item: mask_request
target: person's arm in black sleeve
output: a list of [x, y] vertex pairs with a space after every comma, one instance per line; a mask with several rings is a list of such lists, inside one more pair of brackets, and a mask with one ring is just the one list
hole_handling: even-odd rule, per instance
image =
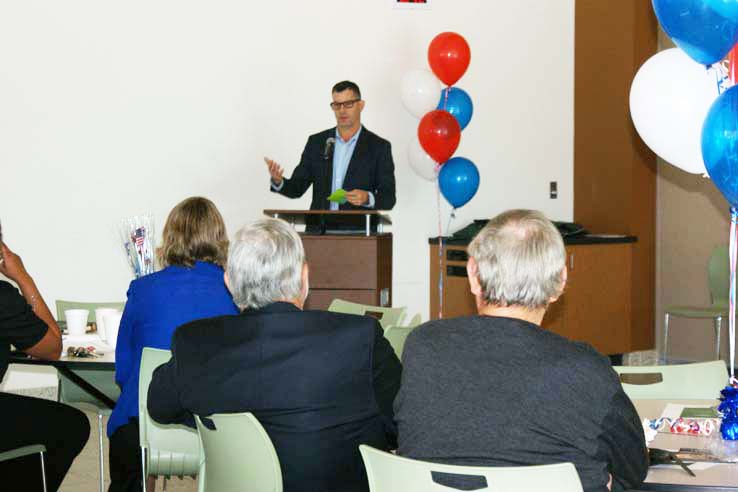
[[178, 371], [177, 366], [179, 361], [177, 356], [178, 336], [179, 331], [175, 331], [172, 341], [172, 355], [171, 360], [155, 369], [148, 391], [147, 404], [148, 411], [153, 420], [162, 424], [185, 424], [191, 427], [195, 427], [194, 419], [190, 412], [184, 408], [181, 402], [180, 388]]
[[0, 241], [0, 274], [16, 282], [21, 292], [22, 297], [18, 295], [17, 291], [8, 284], [9, 294], [7, 298], [13, 300], [5, 307], [0, 314], [3, 330], [2, 337], [11, 342], [16, 348], [41, 359], [55, 360], [60, 357], [62, 346], [60, 329], [40, 293], [33, 279], [27, 271], [20, 257], [8, 248], [6, 244]]
[[645, 441], [642, 424], [632, 403], [620, 387], [618, 388], [609, 404], [609, 411], [602, 423], [602, 432], [598, 438], [598, 451], [604, 454], [609, 464], [609, 471], [612, 476], [612, 492], [635, 489], [642, 483], [648, 473], [648, 452]]
[[375, 209], [380, 210], [391, 210], [394, 206], [396, 202], [396, 189], [394, 171], [394, 164], [391, 149], [391, 143], [383, 141], [379, 156], [376, 179], [377, 187], [374, 194], [375, 202]]
[[314, 144], [309, 137], [303, 151], [300, 162], [289, 179], [284, 178], [281, 187], [278, 191], [272, 187], [272, 191], [274, 191], [290, 198], [297, 198], [301, 197], [313, 182], [314, 178], [312, 172], [311, 160], [315, 151], [313, 150]]
[[372, 360], [373, 386], [376, 400], [384, 418], [388, 436], [390, 440], [390, 444], [393, 448], [397, 446], [397, 432], [394, 420], [393, 402], [400, 387], [402, 366], [393, 349], [384, 336], [384, 332], [378, 322], [375, 322], [374, 346]]

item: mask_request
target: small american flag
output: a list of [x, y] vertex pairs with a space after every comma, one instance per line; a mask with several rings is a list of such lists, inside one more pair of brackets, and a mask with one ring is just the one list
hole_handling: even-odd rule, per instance
[[135, 234], [134, 237], [136, 246], [139, 247], [143, 246], [145, 239], [145, 229], [142, 227], [140, 227], [135, 230]]

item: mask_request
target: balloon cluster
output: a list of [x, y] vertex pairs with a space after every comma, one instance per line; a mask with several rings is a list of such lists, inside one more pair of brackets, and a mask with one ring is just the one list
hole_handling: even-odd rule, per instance
[[724, 189], [732, 186], [733, 195], [738, 196], [738, 178], [729, 185], [722, 176], [731, 157], [724, 151], [731, 145], [735, 146], [736, 134], [730, 135], [731, 122], [738, 120], [738, 107], [731, 105], [729, 91], [722, 93], [735, 79], [729, 76], [721, 62], [738, 43], [738, 0], [652, 0], [653, 8], [662, 27], [678, 47], [657, 53], [641, 66], [632, 83], [630, 94], [630, 112], [636, 129], [643, 140], [655, 153], [669, 163], [690, 173], [709, 174], [732, 205], [737, 205]]
[[[721, 433], [724, 440], [738, 440], [738, 390], [735, 386], [735, 352], [736, 260], [738, 254], [738, 88], [735, 84], [735, 65], [738, 36], [738, 0], [652, 0], [654, 11], [663, 29], [680, 49], [662, 51], [649, 59], [639, 70], [632, 83], [630, 97], [630, 110], [635, 127], [646, 144], [659, 156], [676, 166], [693, 173], [707, 173], [731, 206], [729, 261], [730, 274], [729, 307], [730, 377], [728, 386], [723, 390], [719, 410], [722, 414]], [[728, 71], [718, 63], [730, 53]]]
[[[428, 49], [428, 61], [433, 73], [423, 70], [413, 70], [405, 75], [402, 85], [402, 101], [408, 111], [420, 119], [417, 136], [408, 146], [408, 157], [410, 165], [419, 176], [430, 181], [438, 179], [439, 188], [445, 199], [455, 208], [463, 206], [473, 198], [479, 188], [479, 172], [473, 162], [463, 157], [452, 157], [459, 145], [462, 130], [469, 124], [473, 114], [473, 104], [471, 98], [464, 90], [453, 86], [464, 74], [469, 64], [471, 55], [469, 45], [461, 35], [451, 32], [445, 32], [435, 36]], [[448, 86], [441, 90], [438, 79]]]

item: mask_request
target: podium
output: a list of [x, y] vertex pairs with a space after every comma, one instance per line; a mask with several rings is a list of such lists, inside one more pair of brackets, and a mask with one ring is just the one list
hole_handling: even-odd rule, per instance
[[[295, 226], [306, 225], [308, 231], [300, 233], [309, 267], [310, 292], [305, 304], [305, 309], [326, 309], [335, 298], [340, 298], [348, 301], [377, 306], [392, 306], [392, 234], [383, 231], [384, 226], [391, 224], [389, 217], [381, 211], [369, 210], [285, 210], [267, 209], [262, 212], [266, 215], [284, 220]], [[332, 229], [332, 223], [340, 224], [340, 228]]]

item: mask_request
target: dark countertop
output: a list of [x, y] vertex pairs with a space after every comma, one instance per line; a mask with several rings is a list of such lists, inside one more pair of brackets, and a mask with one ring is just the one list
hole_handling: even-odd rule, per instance
[[[637, 242], [637, 236], [605, 234], [582, 234], [563, 238], [566, 245], [581, 245], [604, 244], [631, 243]], [[464, 239], [452, 239], [448, 237], [443, 237], [443, 244], [454, 246], [465, 246], [469, 244], [470, 240]], [[438, 244], [438, 237], [433, 237], [428, 239], [428, 244]]]

